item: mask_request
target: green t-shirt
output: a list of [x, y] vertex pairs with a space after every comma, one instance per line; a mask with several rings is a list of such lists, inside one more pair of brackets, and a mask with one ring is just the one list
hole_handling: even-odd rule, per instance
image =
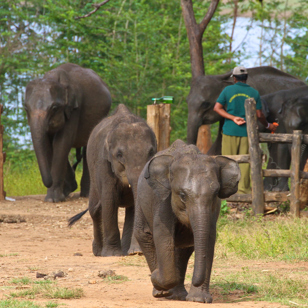
[[[261, 111], [262, 107], [260, 96], [259, 92], [255, 89], [246, 84], [241, 82], [237, 82], [236, 84], [225, 87], [219, 96], [217, 102], [226, 107], [227, 113], [240, 117], [246, 120], [245, 111], [245, 100], [248, 98], [254, 98], [256, 102], [256, 109]], [[247, 137], [247, 132], [246, 123], [242, 125], [238, 125], [229, 119], [225, 119], [223, 127], [223, 133], [226, 135], [243, 137]]]

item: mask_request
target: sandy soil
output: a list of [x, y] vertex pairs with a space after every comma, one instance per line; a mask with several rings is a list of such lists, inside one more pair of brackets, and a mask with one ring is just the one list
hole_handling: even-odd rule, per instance
[[[67, 219], [86, 208], [88, 200], [84, 198], [79, 198], [77, 193], [71, 196], [66, 202], [53, 204], [43, 202], [44, 196], [35, 196], [17, 197], [15, 202], [7, 201], [0, 202], [0, 236], [1, 240], [0, 253], [0, 299], [8, 298], [6, 296], [19, 287], [11, 283], [13, 278], [20, 278], [27, 277], [33, 280], [40, 280], [44, 278], [36, 278], [37, 273], [50, 274], [59, 271], [63, 271], [65, 275], [56, 279], [58, 287], [77, 288], [83, 288], [84, 296], [79, 299], [73, 299], [65, 300], [61, 299], [53, 300], [41, 298], [38, 294], [33, 301], [43, 304], [51, 301], [59, 303], [62, 307], [87, 308], [136, 307], [140, 308], [151, 307], [183, 308], [188, 307], [200, 307], [200, 303], [172, 301], [152, 297], [152, 286], [150, 281], [149, 270], [143, 256], [111, 257], [106, 258], [93, 256], [91, 249], [92, 237], [92, 222], [88, 213], [75, 225], [71, 228], [67, 228]], [[214, 299], [213, 308], [234, 307], [284, 307], [280, 305], [246, 299], [244, 302], [240, 292], [235, 292], [223, 297], [218, 290], [211, 289]], [[129, 280], [118, 283], [113, 283], [104, 280], [98, 276], [99, 272], [113, 270], [118, 275], [126, 276]], [[249, 262], [245, 264], [232, 261], [225, 265], [236, 270], [243, 266], [269, 268], [276, 265], [267, 262], [263, 264]], [[223, 274], [221, 268], [216, 269], [214, 261], [213, 275]], [[124, 212], [120, 209], [119, 216], [120, 224], [123, 225]], [[194, 266], [190, 266], [187, 272], [192, 272]]]

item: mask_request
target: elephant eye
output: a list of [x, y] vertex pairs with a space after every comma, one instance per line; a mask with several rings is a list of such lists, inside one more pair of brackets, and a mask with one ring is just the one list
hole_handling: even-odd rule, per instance
[[187, 194], [186, 196], [185, 191], [184, 193], [183, 191], [179, 193], [180, 198], [183, 203], [185, 203], [187, 199]]
[[123, 157], [123, 154], [121, 150], [119, 150], [116, 155], [117, 158], [120, 159]]
[[54, 113], [55, 112], [59, 109], [59, 106], [57, 105], [52, 105], [51, 109]]

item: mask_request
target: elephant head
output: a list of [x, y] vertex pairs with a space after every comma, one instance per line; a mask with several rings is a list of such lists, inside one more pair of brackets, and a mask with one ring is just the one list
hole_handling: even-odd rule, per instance
[[196, 144], [197, 140], [198, 130], [201, 125], [206, 124], [211, 124], [221, 120], [223, 118], [217, 114], [213, 109], [217, 99], [223, 88], [228, 85], [233, 84], [230, 80], [231, 72], [226, 74], [214, 76], [201, 76], [192, 82], [191, 89], [189, 94], [187, 98], [188, 108], [187, 138], [188, 144]]
[[304, 134], [308, 132], [308, 96], [302, 96], [302, 97], [290, 99], [284, 102], [279, 113], [280, 113], [280, 117], [283, 122], [285, 129], [287, 133], [293, 133], [293, 130], [302, 130]]
[[187, 146], [181, 141], [176, 141], [170, 149], [160, 152], [149, 162], [148, 167], [145, 173], [145, 178], [159, 200], [171, 200], [167, 206], [172, 208], [176, 220], [187, 227], [192, 230], [194, 236], [195, 258], [195, 265], [192, 283], [197, 287], [204, 283], [210, 276], [206, 277], [206, 273], [210, 273], [212, 264], [212, 260], [216, 233], [216, 222], [219, 214], [221, 201], [220, 198], [225, 198], [237, 192], [240, 175], [240, 170], [238, 164], [233, 160], [222, 156], [214, 158], [200, 153], [198, 149], [193, 145]]
[[147, 124], [139, 119], [137, 123], [121, 123], [108, 133], [105, 143], [105, 152], [106, 158], [109, 162], [112, 171], [124, 186], [129, 186], [132, 188], [135, 199], [136, 197], [138, 177], [147, 161], [153, 157], [157, 150], [156, 139], [154, 134]]
[[46, 187], [51, 187], [52, 183], [52, 178], [50, 172], [52, 157], [52, 139], [56, 134], [60, 134], [66, 123], [69, 119], [74, 109], [78, 108], [78, 102], [76, 96], [76, 90], [71, 87], [68, 74], [63, 70], [58, 70], [49, 71], [43, 78], [34, 80], [29, 83], [26, 88], [26, 92], [24, 108], [25, 108], [31, 132], [33, 143], [42, 177], [43, 182]]

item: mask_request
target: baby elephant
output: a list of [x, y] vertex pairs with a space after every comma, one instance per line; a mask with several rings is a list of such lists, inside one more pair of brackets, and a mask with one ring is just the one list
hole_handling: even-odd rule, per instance
[[[223, 156], [214, 158], [201, 153], [196, 146], [188, 145], [178, 139], [167, 149], [158, 153], [145, 165], [138, 182], [138, 193], [135, 212], [134, 234], [145, 256], [151, 272], [151, 280], [154, 287], [153, 292], [153, 297], [165, 297], [169, 299], [183, 300], [212, 303], [212, 298], [209, 292], [209, 285], [213, 259], [216, 234], [216, 223], [219, 215], [221, 203], [220, 198], [225, 198], [237, 192], [240, 175], [240, 169], [236, 162]], [[188, 260], [195, 249], [195, 264], [191, 287], [188, 294], [184, 287], [184, 281]]]
[[[146, 162], [151, 159], [157, 150], [155, 135], [145, 121], [131, 113], [124, 105], [120, 104], [113, 115], [104, 119], [95, 127], [90, 136], [87, 151], [87, 160], [89, 168], [91, 184], [89, 198], [89, 211], [93, 221], [94, 235], [93, 245], [92, 246], [94, 255], [99, 256], [117, 256], [137, 253], [141, 252], [137, 241], [132, 237], [134, 220], [134, 199], [136, 199], [138, 178]], [[125, 207], [125, 220], [121, 242], [120, 235], [118, 224], [118, 207]], [[70, 226], [79, 219], [87, 210], [70, 218]]]

